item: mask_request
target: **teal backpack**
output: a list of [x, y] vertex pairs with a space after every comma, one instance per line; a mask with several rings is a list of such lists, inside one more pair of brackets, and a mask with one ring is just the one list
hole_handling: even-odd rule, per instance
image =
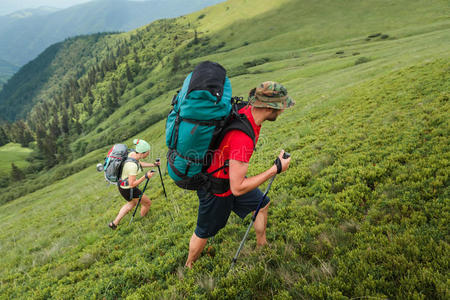
[[252, 126], [244, 114], [238, 114], [238, 110], [248, 104], [240, 98], [231, 98], [232, 92], [230, 80], [226, 75], [226, 70], [219, 64], [212, 62], [206, 61], [199, 64], [186, 78], [181, 89], [172, 100], [173, 109], [169, 114], [166, 124], [166, 144], [169, 149], [167, 155], [168, 173], [178, 186], [185, 189], [196, 190], [203, 188], [217, 194], [226, 192], [229, 187], [229, 180], [214, 178], [212, 174], [226, 167], [227, 164], [210, 173], [206, 173], [206, 169], [210, 166], [214, 151], [219, 146], [220, 142], [228, 131], [236, 129], [243, 131], [255, 141], [255, 136]]

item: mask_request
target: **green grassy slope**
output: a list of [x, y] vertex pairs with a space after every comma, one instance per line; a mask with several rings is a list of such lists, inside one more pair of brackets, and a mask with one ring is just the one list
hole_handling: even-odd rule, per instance
[[[226, 42], [224, 50], [242, 46], [245, 41], [249, 43], [249, 47], [243, 47], [239, 51], [252, 58], [257, 53], [278, 53], [282, 50], [294, 50], [336, 41], [346, 40], [381, 32], [386, 33], [391, 30], [396, 30], [407, 28], [409, 34], [415, 33], [412, 29], [422, 31], [426, 25], [444, 23], [448, 22], [448, 7], [445, 1], [403, 1], [387, 2], [382, 0], [362, 1], [342, 1], [338, 2], [330, 0], [312, 2], [308, 1], [284, 0], [273, 3], [269, 0], [260, 0], [257, 7], [250, 1], [231, 0], [192, 15], [191, 21], [201, 14], [206, 16], [200, 20], [200, 30], [211, 33], [215, 37]], [[216, 17], [220, 13], [222, 18]]]
[[[274, 79], [284, 83], [298, 103], [294, 108], [285, 112], [277, 122], [264, 124], [258, 148], [252, 159], [250, 173], [255, 174], [267, 168], [280, 149], [285, 148], [294, 156], [288, 173], [278, 176], [269, 195], [272, 201], [267, 234], [271, 247], [254, 252], [254, 233], [250, 235], [234, 271], [227, 274], [229, 264], [249, 222], [232, 215], [227, 226], [214, 238], [192, 270], [183, 269], [188, 243], [196, 222], [197, 199], [194, 193], [180, 190], [164, 177], [170, 200], [166, 202], [157, 178], [152, 179], [149, 191], [153, 204], [148, 218], [137, 218], [131, 227], [127, 225], [130, 215], [125, 218], [117, 231], [111, 232], [106, 226], [123, 203], [116, 190], [103, 184], [102, 175], [92, 166], [63, 180], [2, 206], [0, 213], [0, 250], [3, 255], [0, 264], [0, 295], [5, 298], [54, 298], [69, 299], [77, 297], [114, 298], [268, 298], [289, 299], [377, 297], [382, 298], [448, 298], [448, 287], [449, 153], [449, 53], [449, 23], [442, 15], [443, 2], [414, 2], [421, 13], [404, 15], [391, 25], [388, 16], [395, 16], [399, 7], [383, 10], [375, 0], [371, 9], [382, 10], [368, 23], [363, 22], [350, 34], [342, 33], [334, 40], [318, 26], [305, 32], [318, 39], [313, 43], [292, 47], [287, 43], [276, 49], [280, 35], [272, 35], [264, 41], [207, 57], [223, 63], [228, 69], [246, 68], [232, 79], [234, 94], [243, 95], [260, 81]], [[147, 84], [162, 74], [157, 67], [146, 80], [125, 95], [126, 103], [97, 127], [108, 128], [113, 124], [151, 116], [167, 109], [172, 91], [143, 104]], [[264, 32], [266, 28], [259, 13], [271, 13], [267, 3], [229, 1], [178, 21], [185, 22], [204, 14], [204, 33], [213, 36], [220, 30], [231, 32], [226, 25], [215, 25], [211, 20], [229, 10], [243, 18]], [[138, 135], [152, 142], [151, 160], [165, 155], [163, 119]], [[234, 38], [227, 39], [226, 46], [243, 44], [247, 39], [236, 26]], [[280, 12], [292, 11], [294, 2], [286, 1], [269, 7]], [[93, 132], [83, 138], [89, 143], [102, 138], [103, 131]], [[80, 159], [87, 162], [103, 156], [100, 149]], [[266, 57], [269, 61], [252, 67], [243, 63]], [[143, 111], [131, 110], [123, 121], [121, 114], [141, 103]], [[367, 35], [379, 32], [391, 37], [366, 39]], [[297, 31], [286, 29], [288, 40], [294, 40]], [[335, 17], [329, 19], [346, 23], [350, 20]], [[345, 31], [346, 27], [333, 26], [335, 32]]]
[[[181, 268], [187, 253], [187, 244], [195, 223], [197, 200], [193, 193], [181, 191], [172, 184], [166, 184], [170, 198], [169, 203], [165, 201], [157, 179], [152, 180], [149, 193], [154, 200], [150, 216], [127, 226], [128, 217], [117, 232], [110, 232], [106, 224], [115, 214], [122, 203], [115, 188], [103, 186], [101, 175], [92, 167], [56, 184], [3, 206], [1, 235], [4, 258], [2, 262], [2, 294], [13, 297], [41, 297], [70, 298], [82, 295], [95, 295], [108, 298], [125, 297], [190, 295], [194, 293], [210, 297], [256, 294], [263, 298], [271, 295], [320, 298], [326, 295], [397, 297], [421, 296], [445, 298], [446, 256], [448, 249], [445, 232], [448, 208], [449, 127], [447, 117], [449, 108], [448, 99], [449, 65], [443, 59], [397, 71], [345, 90], [340, 96], [286, 113], [278, 122], [284, 126], [268, 126], [263, 129], [264, 137], [253, 162], [252, 173], [262, 171], [282, 144], [291, 151], [294, 158], [290, 172], [278, 177], [271, 192], [272, 202], [268, 232], [271, 247], [262, 251], [251, 252], [255, 245], [254, 238], [249, 239], [234, 273], [227, 274], [230, 260], [244, 232], [246, 223], [233, 216], [228, 225], [210, 244], [215, 249], [215, 256], [204, 255], [190, 272]], [[163, 127], [162, 123], [142, 134], [147, 138], [157, 136]]]

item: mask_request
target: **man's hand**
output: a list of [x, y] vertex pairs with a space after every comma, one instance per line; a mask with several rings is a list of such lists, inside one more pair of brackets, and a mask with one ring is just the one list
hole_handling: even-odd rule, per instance
[[281, 171], [279, 173], [283, 172], [287, 170], [289, 166], [291, 158], [290, 155], [288, 158], [284, 158], [285, 151], [283, 150], [282, 149], [278, 157], [278, 158], [281, 164]]

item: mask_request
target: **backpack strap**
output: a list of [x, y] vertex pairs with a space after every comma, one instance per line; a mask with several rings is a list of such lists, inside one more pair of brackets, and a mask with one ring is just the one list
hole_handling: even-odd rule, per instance
[[233, 130], [239, 130], [243, 132], [252, 139], [253, 143], [254, 150], [255, 150], [256, 144], [256, 137], [252, 126], [245, 114], [237, 114], [237, 116], [232, 120], [230, 124], [225, 127], [222, 131], [218, 139], [218, 143], [220, 143], [224, 138], [227, 133]]
[[143, 169], [139, 161], [133, 158], [129, 157], [124, 161], [124, 165], [127, 162], [133, 162], [138, 166], [138, 170], [141, 169], [139, 170], [143, 171]]
[[[252, 139], [254, 147], [254, 152], [256, 149], [256, 139], [254, 131], [252, 126], [246, 115], [239, 113], [239, 110], [249, 105], [249, 101], [243, 101], [243, 97], [236, 97], [236, 96], [231, 99], [232, 106], [231, 117], [230, 115], [231, 122], [224, 128], [220, 134], [219, 141], [223, 140], [223, 139], [228, 132], [232, 130], [239, 130], [243, 132]], [[217, 147], [220, 145], [216, 145]]]
[[123, 166], [124, 166], [126, 162], [132, 162], [136, 163], [139, 172], [139, 168], [142, 172], [143, 170], [143, 169], [141, 165], [138, 160], [134, 159], [135, 158], [128, 157], [128, 158], [124, 160], [120, 167], [119, 173], [118, 177], [119, 181], [118, 180], [119, 185], [122, 185], [123, 182], [126, 185], [128, 185], [128, 178], [127, 178], [123, 180], [120, 179], [122, 176]]
[[[233, 130], [239, 130], [243, 132], [252, 139], [253, 143], [254, 151], [256, 146], [256, 137], [252, 126], [245, 114], [237, 114], [237, 118], [236, 116], [227, 127], [223, 129], [219, 137], [218, 142], [219, 143], [221, 142], [227, 133]], [[217, 178], [211, 175], [229, 166], [229, 162], [230, 161], [226, 160], [223, 166], [211, 172], [206, 174], [208, 176], [209, 184], [208, 189], [211, 193], [216, 194], [222, 194], [226, 192], [230, 189], [230, 184], [229, 179]]]

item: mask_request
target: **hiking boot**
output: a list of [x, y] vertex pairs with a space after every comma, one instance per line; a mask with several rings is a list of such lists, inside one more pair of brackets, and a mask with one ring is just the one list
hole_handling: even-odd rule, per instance
[[113, 222], [111, 222], [107, 225], [113, 230], [114, 230], [117, 228], [117, 224], [116, 226]]

